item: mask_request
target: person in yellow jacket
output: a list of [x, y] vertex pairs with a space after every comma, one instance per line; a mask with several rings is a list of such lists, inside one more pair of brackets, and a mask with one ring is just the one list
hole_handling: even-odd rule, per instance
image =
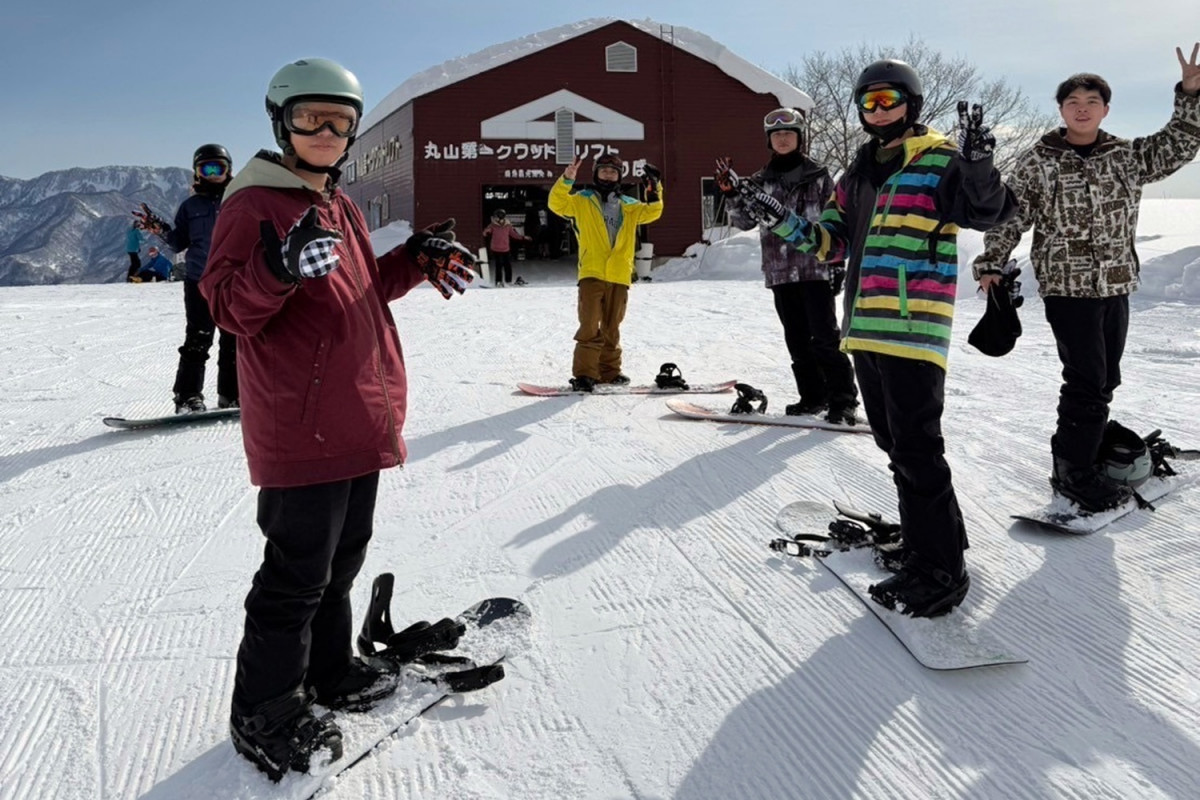
[[628, 384], [629, 378], [621, 373], [620, 325], [624, 317], [634, 266], [637, 226], [653, 222], [662, 215], [663, 207], [660, 173], [652, 165], [646, 165], [643, 180], [645, 202], [620, 192], [623, 163], [619, 156], [610, 153], [598, 157], [593, 166], [593, 185], [573, 192], [576, 175], [583, 159], [575, 158], [552, 188], [548, 202], [549, 210], [572, 220], [578, 240], [578, 308], [579, 328], [576, 333], [571, 385], [577, 390], [590, 392], [597, 383]]

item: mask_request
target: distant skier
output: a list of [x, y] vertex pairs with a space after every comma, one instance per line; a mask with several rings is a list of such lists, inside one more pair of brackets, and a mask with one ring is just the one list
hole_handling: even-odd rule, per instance
[[946, 366], [957, 281], [957, 232], [960, 226], [986, 230], [1009, 218], [1017, 208], [993, 164], [994, 138], [983, 124], [979, 105], [970, 113], [959, 103], [962, 126], [958, 149], [946, 137], [918, 123], [924, 93], [918, 73], [905, 62], [885, 58], [864, 68], [851, 95], [870, 139], [838, 182], [819, 223], [815, 224], [789, 210], [767, 193], [751, 190], [747, 212], [786, 241], [826, 262], [848, 259], [842, 347], [852, 353], [864, 407], [878, 446], [888, 454], [896, 486], [906, 561], [897, 573], [871, 588], [872, 597], [881, 604], [917, 617], [945, 614], [965, 598], [970, 583], [964, 560], [967, 537], [945, 456], [941, 427]]
[[[176, 413], [205, 412], [204, 389], [206, 366], [216, 329], [207, 304], [199, 291], [198, 284], [205, 270], [212, 235], [223, 194], [232, 177], [232, 160], [226, 148], [218, 144], [204, 144], [195, 151], [193, 159], [194, 178], [191, 195], [181, 204], [174, 218], [174, 225], [169, 225], [145, 206], [139, 215], [146, 230], [157, 235], [176, 252], [186, 250], [186, 272], [184, 280], [184, 299], [186, 320], [185, 341], [179, 349], [180, 356], [173, 388]], [[236, 337], [222, 330], [219, 335], [217, 391], [219, 408], [237, 407], [239, 400], [236, 355]]]
[[638, 226], [655, 222], [663, 213], [662, 187], [657, 169], [648, 165], [643, 180], [645, 202], [621, 193], [620, 182], [624, 163], [618, 155], [610, 153], [597, 158], [593, 167], [593, 185], [574, 192], [575, 179], [583, 158], [575, 158], [551, 189], [548, 204], [551, 211], [560, 216], [573, 219], [579, 238], [578, 275], [578, 311], [579, 327], [575, 335], [571, 385], [577, 390], [590, 392], [597, 383], [628, 384], [630, 379], [621, 372], [620, 326], [625, 314], [632, 280]]
[[1098, 461], [1113, 393], [1121, 381], [1120, 365], [1129, 324], [1129, 294], [1137, 289], [1140, 268], [1135, 243], [1139, 207], [1143, 185], [1166, 178], [1194, 159], [1200, 146], [1200, 42], [1187, 60], [1177, 47], [1183, 77], [1174, 90], [1174, 113], [1166, 126], [1155, 134], [1126, 141], [1099, 129], [1110, 108], [1111, 88], [1102, 77], [1088, 73], [1075, 74], [1057, 86], [1056, 97], [1064, 126], [1046, 133], [1021, 159], [1007, 182], [1021, 204], [1018, 216], [987, 233], [983, 252], [973, 263], [974, 274], [984, 292], [1001, 280], [1003, 268], [1025, 231], [1034, 228], [1032, 263], [1063, 368], [1056, 430], [1051, 439], [1053, 491], [1091, 512], [1119, 506], [1131, 497], [1131, 488], [1110, 478]]
[[147, 259], [142, 265], [136, 277], [139, 282], [150, 282], [169, 281], [172, 267], [171, 261], [161, 254], [157, 247], [151, 245], [147, 252]]
[[492, 216], [490, 223], [482, 232], [486, 241], [494, 276], [494, 286], [503, 287], [506, 283], [513, 284], [511, 260], [512, 241], [532, 241], [532, 239], [519, 233], [508, 220], [504, 209], [498, 209]]
[[130, 261], [126, 279], [127, 282], [133, 282], [141, 268], [140, 252], [145, 240], [144, 234], [140, 230], [140, 223], [135, 219], [126, 233], [125, 242], [125, 249]]
[[231, 733], [236, 749], [277, 781], [289, 770], [307, 771], [313, 753], [326, 748], [333, 759], [341, 757], [341, 732], [331, 716], [315, 717], [312, 704], [363, 709], [395, 689], [396, 678], [352, 655], [350, 591], [371, 539], [380, 469], [401, 465], [407, 453], [402, 435], [408, 395], [404, 362], [390, 303], [427, 279], [448, 298], [470, 281], [471, 253], [453, 243], [453, 220], [413, 234], [405, 244], [376, 259], [362, 213], [336, 183], [364, 109], [358, 78], [333, 61], [313, 57], [286, 65], [272, 77], [265, 97], [274, 135], [284, 155], [261, 150], [229, 185], [201, 288], [219, 325], [242, 338], [242, 430], [251, 481], [260, 487], [256, 517], [268, 544], [245, 603], [246, 614], [231, 704]]
[[[800, 251], [766, 229], [759, 228], [765, 284], [773, 292], [775, 309], [782, 325], [800, 401], [784, 407], [787, 415], [815, 415], [827, 410], [826, 419], [834, 423], [856, 424], [857, 392], [849, 357], [839, 349], [840, 340], [835, 301], [845, 275], [842, 263], [824, 264], [812, 254]], [[833, 182], [826, 168], [806, 156], [803, 135], [803, 115], [793, 108], [779, 108], [765, 115], [763, 126], [771, 156], [768, 164], [750, 178], [755, 184], [780, 201], [785, 208], [816, 223], [825, 203], [833, 193]], [[730, 159], [718, 159], [716, 181], [724, 196], [731, 224], [745, 231], [759, 225], [745, 210], [745, 202], [730, 180]]]

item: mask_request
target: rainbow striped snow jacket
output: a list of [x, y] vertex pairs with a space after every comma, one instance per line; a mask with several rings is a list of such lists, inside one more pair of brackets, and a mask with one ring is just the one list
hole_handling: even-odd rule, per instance
[[862, 147], [847, 172], [840, 179], [817, 224], [792, 214], [771, 230], [804, 252], [814, 252], [821, 262], [845, 260], [847, 264], [841, 346], [844, 351], [866, 351], [931, 362], [946, 369], [957, 282], [957, 232], [961, 226], [984, 231], [1009, 219], [1018, 207], [990, 159], [972, 163], [959, 158], [955, 146], [943, 135], [918, 124], [914, 135], [903, 141], [903, 164], [880, 184], [873, 141]]

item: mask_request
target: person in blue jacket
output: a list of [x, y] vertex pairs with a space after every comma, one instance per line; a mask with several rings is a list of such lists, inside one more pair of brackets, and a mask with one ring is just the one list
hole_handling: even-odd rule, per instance
[[139, 223], [135, 220], [126, 234], [125, 250], [130, 260], [130, 265], [127, 275], [126, 282], [134, 282], [135, 277], [141, 269], [140, 256], [140, 251], [144, 241], [144, 235], [139, 228]]
[[142, 265], [137, 275], [138, 282], [156, 282], [169, 280], [172, 267], [171, 261], [159, 252], [158, 247], [152, 246], [148, 248], [147, 259]]
[[[217, 327], [213, 321], [209, 308], [198, 287], [206, 265], [212, 235], [223, 194], [232, 177], [232, 160], [226, 148], [218, 144], [204, 144], [195, 151], [193, 160], [194, 178], [192, 193], [179, 207], [172, 227], [145, 206], [139, 216], [145, 229], [156, 235], [177, 252], [186, 250], [186, 272], [184, 280], [184, 296], [186, 319], [185, 341], [179, 349], [180, 357], [173, 389], [176, 413], [193, 413], [206, 411], [203, 391], [207, 361]], [[236, 367], [236, 336], [220, 330], [218, 352], [218, 408], [237, 407], [239, 394]]]

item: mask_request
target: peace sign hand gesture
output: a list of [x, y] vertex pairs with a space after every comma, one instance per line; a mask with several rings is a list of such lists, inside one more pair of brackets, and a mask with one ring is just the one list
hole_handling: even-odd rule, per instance
[[582, 155], [574, 158], [570, 164], [564, 169], [564, 177], [569, 180], [575, 180], [577, 172], [583, 161]]
[[992, 158], [996, 142], [995, 138], [988, 127], [983, 125], [983, 112], [981, 104], [974, 104], [968, 115], [968, 102], [959, 100], [957, 107], [959, 121], [958, 142], [959, 156], [970, 163]]
[[1182, 69], [1182, 88], [1185, 93], [1195, 96], [1200, 90], [1200, 63], [1196, 60], [1200, 54], [1200, 41], [1194, 45], [1189, 62], [1185, 58], [1181, 48], [1176, 48], [1177, 56]]

